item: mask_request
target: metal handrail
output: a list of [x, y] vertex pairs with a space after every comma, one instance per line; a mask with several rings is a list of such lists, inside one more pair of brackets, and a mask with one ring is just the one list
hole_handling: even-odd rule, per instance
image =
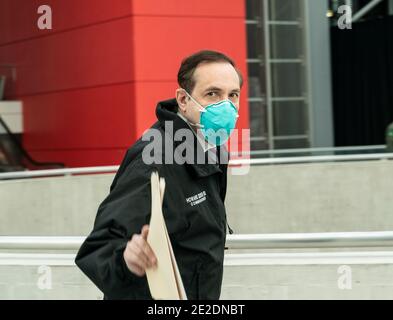
[[8, 179], [29, 178], [41, 177], [58, 176], [78, 174], [86, 174], [109, 173], [113, 173], [118, 170], [119, 166], [100, 166], [98, 167], [87, 167], [75, 168], [53, 169], [42, 170], [22, 171], [0, 173], [0, 179]]
[[[374, 231], [370, 232], [338, 232], [316, 233], [253, 234], [249, 234], [227, 235], [226, 246], [230, 249], [278, 249], [301, 248], [335, 248], [366, 247], [393, 247], [393, 231]], [[0, 236], [0, 250], [17, 250], [21, 249], [44, 250], [78, 250], [85, 238], [72, 236], [59, 237], [23, 236], [19, 237], [15, 236]]]
[[231, 156], [242, 155], [252, 155], [250, 156], [259, 155], [273, 155], [288, 154], [307, 153], [311, 153], [334, 152], [338, 152], [361, 151], [382, 150], [386, 150], [386, 145], [371, 145], [367, 146], [363, 146], [341, 147], [331, 147], [309, 148], [304, 148], [286, 149], [264, 150], [256, 150], [237, 152], [231, 152]]
[[290, 157], [276, 158], [250, 159], [235, 159], [230, 161], [229, 163], [231, 166], [244, 165], [258, 165], [281, 164], [291, 164], [302, 163], [317, 162], [340, 161], [357, 161], [372, 160], [393, 159], [393, 153], [378, 153], [376, 154], [367, 154], [345, 155], [335, 155], [313, 156]]
[[77, 250], [82, 244], [86, 237], [80, 236], [0, 236], [0, 250], [17, 250], [21, 249], [32, 250]]
[[[375, 264], [393, 264], [393, 251], [341, 251], [337, 252], [287, 252], [273, 253], [269, 252], [259, 253], [230, 253], [226, 252], [224, 256], [224, 267], [238, 266], [289, 265], [333, 265], [364, 264], [368, 265]], [[75, 263], [76, 253], [18, 253], [20, 252], [4, 253], [0, 252], [0, 266], [57, 266], [68, 266], [75, 267]]]
[[362, 247], [380, 247], [393, 246], [393, 231], [373, 231], [371, 232], [337, 232], [315, 233], [295, 233], [273, 234], [250, 234], [228, 235], [227, 238], [227, 247], [230, 249], [277, 249], [300, 248], [317, 248]]
[[[335, 161], [355, 161], [374, 160], [393, 159], [393, 153], [378, 153], [376, 154], [341, 155], [312, 156], [275, 158], [259, 159], [236, 159], [228, 161], [230, 166], [251, 165], [288, 164]], [[5, 179], [32, 178], [37, 177], [44, 177], [64, 175], [81, 174], [112, 173], [118, 170], [119, 166], [102, 166], [100, 167], [91, 167], [73, 168], [57, 169], [43, 170], [23, 171], [0, 173], [0, 180]]]

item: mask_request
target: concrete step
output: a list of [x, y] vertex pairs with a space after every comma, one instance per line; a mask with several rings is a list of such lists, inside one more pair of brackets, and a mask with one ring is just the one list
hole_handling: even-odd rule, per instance
[[[372, 258], [353, 260], [355, 252], [350, 253], [340, 252], [329, 252], [330, 258], [324, 260], [306, 259], [299, 261], [288, 259], [288, 253], [271, 253], [258, 261], [243, 258], [243, 266], [234, 262], [239, 260], [226, 257], [221, 299], [393, 299], [393, 263], [392, 252], [385, 254], [379, 253], [379, 259]], [[32, 265], [19, 265], [15, 263], [7, 263], [4, 258], [0, 259], [0, 299], [102, 299], [102, 294], [78, 268], [71, 263], [75, 254], [69, 254], [68, 259], [62, 259], [57, 265], [53, 259], [43, 259], [35, 261], [29, 259], [24, 261]], [[51, 288], [44, 287], [51, 278]], [[362, 252], [363, 256], [373, 256], [366, 253]]]

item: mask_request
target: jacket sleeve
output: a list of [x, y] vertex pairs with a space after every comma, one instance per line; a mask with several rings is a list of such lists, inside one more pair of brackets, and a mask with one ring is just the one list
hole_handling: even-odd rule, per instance
[[93, 230], [82, 245], [76, 257], [75, 263], [107, 297], [114, 299], [121, 299], [130, 295], [130, 290], [146, 282], [146, 276], [138, 277], [128, 270], [123, 257], [123, 252], [128, 241], [134, 233], [140, 233], [143, 225], [149, 222], [151, 209], [150, 180], [151, 168], [143, 164], [141, 160], [136, 159], [128, 164], [121, 174], [116, 176], [116, 183], [112, 184], [110, 193], [104, 201], [99, 206]]

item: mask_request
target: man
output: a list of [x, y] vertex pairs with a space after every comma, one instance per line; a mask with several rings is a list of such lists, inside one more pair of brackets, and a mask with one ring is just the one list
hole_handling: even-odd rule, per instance
[[[227, 153], [223, 145], [235, 127], [239, 106], [239, 99], [242, 78], [233, 61], [222, 53], [211, 51], [200, 51], [183, 60], [178, 73], [179, 87], [176, 91], [176, 99], [158, 102], [156, 113], [158, 120], [127, 152], [110, 188], [110, 193], [99, 207], [93, 230], [81, 247], [75, 260], [77, 265], [96, 285], [104, 294], [104, 299], [152, 299], [148, 286], [145, 269], [156, 267], [158, 262], [147, 241], [148, 227], [151, 213], [150, 176], [153, 171], [158, 171], [160, 176], [165, 178], [166, 185], [163, 206], [163, 212], [169, 235], [188, 299], [219, 299], [221, 290], [226, 229], [226, 215], [224, 203], [227, 184]], [[161, 134], [162, 138], [152, 142], [145, 138], [152, 132]], [[179, 139], [176, 134], [182, 131], [186, 139]], [[153, 142], [153, 161], [149, 156]], [[181, 158], [185, 161], [171, 161]]]

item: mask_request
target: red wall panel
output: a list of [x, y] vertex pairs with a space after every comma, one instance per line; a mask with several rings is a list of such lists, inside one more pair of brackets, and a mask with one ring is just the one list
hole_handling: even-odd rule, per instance
[[[238, 128], [249, 128], [249, 116], [247, 99], [248, 91], [246, 56], [246, 31], [244, 13], [243, 9], [243, 18], [228, 18], [184, 17], [138, 16], [134, 18], [134, 53], [135, 79], [137, 83], [136, 98], [137, 112], [136, 121], [137, 135], [144, 131], [151, 116], [146, 114], [146, 106], [143, 107], [143, 115], [139, 104], [148, 105], [147, 109], [155, 105], [156, 98], [163, 100], [163, 97], [174, 97], [178, 69], [183, 58], [197, 51], [204, 49], [210, 49], [220, 51], [232, 57], [241, 71], [245, 80], [241, 95], [241, 107]], [[240, 1], [233, 1], [233, 3], [240, 3]], [[237, 15], [241, 15], [237, 10]]]
[[[155, 108], [158, 101], [174, 97], [177, 73], [181, 60], [186, 56], [200, 49], [214, 49], [229, 54], [236, 62], [247, 80], [246, 55], [246, 37], [244, 0], [164, 0], [82, 0], [49, 0], [44, 2], [53, 8], [53, 30], [38, 30], [36, 24], [38, 16], [36, 8], [43, 3], [38, 0], [3, 0], [0, 4], [0, 64], [15, 64], [17, 68], [17, 81], [13, 86], [14, 97], [22, 100], [24, 104], [24, 145], [37, 160], [65, 162], [67, 166], [82, 166], [119, 164], [126, 149], [156, 120]], [[242, 93], [239, 127], [248, 129], [247, 84], [246, 80]]]
[[151, 0], [132, 0], [132, 11], [133, 15], [148, 15], [165, 16], [169, 15], [174, 16], [213, 16], [218, 18], [227, 17], [233, 17], [244, 18], [244, 0], [167, 0], [163, 1]]
[[24, 143], [28, 150], [52, 150], [102, 148], [124, 148], [128, 146], [135, 140], [134, 127], [134, 118], [135, 106], [132, 98], [134, 89], [132, 84], [117, 85], [100, 87], [89, 89], [66, 91], [42, 95], [29, 96], [24, 98], [24, 126], [25, 130]]
[[175, 91], [178, 86], [175, 81], [169, 82], [156, 82], [151, 81], [147, 82], [137, 82], [135, 85], [135, 105], [138, 107], [135, 113], [135, 133], [137, 137], [141, 136], [145, 130], [149, 128], [157, 119], [155, 113], [157, 103], [160, 101], [173, 98], [175, 97]]
[[[42, 36], [49, 35], [71, 29], [98, 23], [130, 15], [132, 11], [131, 0], [44, 0], [0, 0], [0, 46], [12, 42], [20, 41]], [[42, 5], [49, 5], [52, 10], [52, 30], [40, 30], [37, 26], [37, 20], [42, 15], [37, 13], [37, 8]]]
[[243, 73], [246, 72], [246, 54], [245, 49], [238, 50], [246, 45], [244, 37], [245, 29], [245, 24], [244, 19], [236, 18], [223, 18], [219, 19], [213, 18], [175, 17], [135, 17], [133, 26], [134, 34], [134, 47], [135, 79], [138, 81], [161, 80], [176, 80], [178, 70], [182, 59], [188, 55], [203, 49], [211, 49], [224, 52], [230, 56], [236, 61]]
[[132, 56], [133, 52], [131, 38], [131, 18], [126, 18], [103, 24], [94, 25], [87, 28], [75, 29], [70, 31], [41, 38], [25, 41], [2, 47], [0, 51], [0, 60], [17, 66], [17, 85], [14, 91], [17, 97], [33, 94], [51, 92], [73, 88], [80, 88], [131, 81], [133, 77], [133, 60]]

